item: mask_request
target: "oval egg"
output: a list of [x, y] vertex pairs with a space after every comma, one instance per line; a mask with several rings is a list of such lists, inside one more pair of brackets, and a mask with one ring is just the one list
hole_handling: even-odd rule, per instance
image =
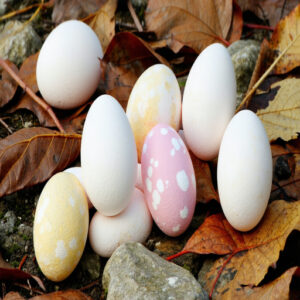
[[222, 140], [218, 159], [217, 174], [217, 178], [220, 201], [224, 214], [231, 225], [236, 229], [242, 231], [248, 231], [255, 227], [261, 219], [267, 206], [271, 190], [272, 180], [272, 156], [269, 141], [263, 125], [258, 117], [252, 111], [244, 110], [235, 115], [227, 127]]
[[236, 83], [234, 70], [231, 58], [226, 48], [220, 44], [216, 43], [209, 46], [202, 51], [194, 63], [189, 73], [184, 90], [182, 108], [182, 122], [185, 136], [188, 146], [197, 157], [203, 160], [210, 160], [215, 158], [218, 154], [219, 149], [223, 134], [227, 125], [234, 114], [236, 102]]
[[37, 62], [36, 71], [37, 84], [43, 97], [51, 106], [62, 109], [68, 109], [78, 107], [87, 101], [95, 91], [100, 79], [100, 66], [99, 59], [103, 57], [102, 47], [98, 38], [94, 32], [89, 26], [82, 22], [77, 20], [71, 20], [62, 23], [55, 28], [49, 35], [41, 48]]
[[137, 168], [137, 158], [136, 147], [133, 134], [125, 112], [117, 101], [112, 97], [108, 95], [102, 95], [95, 100], [89, 110], [85, 122], [82, 135], [81, 150], [81, 160], [82, 174], [84, 186], [89, 197], [95, 208], [103, 215], [110, 216], [120, 213], [129, 203], [136, 182]]
[[87, 238], [89, 217], [86, 195], [81, 185], [76, 177], [72, 174], [63, 172], [55, 175], [47, 182], [40, 196], [37, 206], [35, 214], [33, 230], [33, 238], [35, 254], [38, 264], [44, 275], [49, 279], [53, 281], [61, 281], [68, 277], [75, 268], [79, 261], [83, 252]]
[[145, 137], [151, 129], [154, 126], [159, 123], [165, 123], [177, 130], [179, 129], [181, 118], [181, 95], [179, 86], [175, 75], [171, 69], [162, 64], [157, 64], [150, 67], [145, 71], [141, 75], [136, 82], [131, 92], [128, 102], [126, 112], [133, 131], [137, 147], [138, 156], [139, 162], [141, 158], [141, 153]]
[[177, 236], [183, 233], [189, 225], [192, 219], [196, 202], [196, 187], [194, 170], [189, 153], [181, 138], [175, 130], [166, 124], [158, 124], [150, 131], [145, 140], [142, 155], [142, 176], [145, 196], [150, 211], [154, 220], [160, 229], [166, 234], [170, 236]]

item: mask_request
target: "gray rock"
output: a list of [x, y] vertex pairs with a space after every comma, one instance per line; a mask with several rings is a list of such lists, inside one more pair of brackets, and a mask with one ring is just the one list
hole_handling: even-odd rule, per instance
[[13, 211], [8, 211], [1, 220], [0, 223], [0, 245], [4, 242], [5, 238], [14, 232], [15, 228], [16, 217]]
[[95, 280], [100, 277], [101, 262], [100, 257], [100, 256], [95, 253], [91, 252], [85, 251], [80, 261], [80, 268], [83, 273], [83, 276], [88, 277], [90, 281], [93, 280]]
[[168, 262], [157, 255], [148, 250], [139, 243], [126, 243], [117, 248], [107, 263], [104, 270], [102, 283], [107, 295], [107, 300], [118, 299], [142, 299], [146, 300], [167, 299], [171, 300], [182, 299], [188, 300], [191, 299], [208, 299], [207, 294], [193, 276], [186, 270], [172, 263]]
[[23, 61], [26, 58], [32, 54], [36, 53], [40, 49], [42, 42], [40, 38], [35, 31], [30, 23], [25, 25], [25, 24], [19, 21], [8, 21], [5, 25], [0, 35], [0, 58], [8, 59], [18, 65], [20, 65]]
[[260, 49], [260, 43], [254, 40], [238, 40], [228, 47], [228, 50], [231, 56], [233, 63], [236, 77], [237, 85], [237, 106], [239, 105], [246, 93], [250, 82], [251, 78], [257, 59]]

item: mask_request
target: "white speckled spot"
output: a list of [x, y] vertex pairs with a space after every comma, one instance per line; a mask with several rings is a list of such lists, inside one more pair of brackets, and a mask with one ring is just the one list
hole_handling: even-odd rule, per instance
[[150, 164], [153, 164], [154, 163], [154, 159], [153, 156], [150, 160]]
[[161, 132], [162, 135], [166, 135], [168, 132], [169, 131], [165, 128], [162, 128], [160, 132]]
[[49, 199], [48, 197], [44, 199], [42, 204], [39, 208], [39, 210], [38, 210], [36, 215], [35, 218], [37, 224], [40, 223], [44, 215], [48, 205], [50, 201], [50, 197]]
[[160, 193], [164, 192], [164, 184], [162, 180], [160, 179], [158, 179], [156, 185], [157, 188]]
[[55, 251], [55, 256], [63, 260], [67, 255], [67, 251], [65, 247], [64, 241], [63, 240], [59, 240], [58, 239], [57, 244]]
[[184, 170], [180, 170], [182, 171], [177, 172], [176, 176], [176, 180], [179, 187], [182, 191], [187, 191], [189, 187], [189, 180], [187, 175], [185, 171]]
[[69, 247], [72, 249], [76, 249], [77, 247], [77, 239], [76, 238], [72, 238], [70, 242], [69, 243]]
[[40, 259], [40, 260], [44, 265], [48, 265], [52, 262], [51, 261], [48, 256], [42, 256]]
[[183, 206], [185, 207], [181, 210], [180, 211], [180, 216], [182, 219], [186, 219], [188, 215], [188, 210], [187, 206]]
[[44, 221], [41, 225], [39, 231], [42, 234], [44, 234], [45, 232], [49, 232], [48, 233], [52, 231], [52, 226], [50, 222], [48, 221]]
[[196, 182], [195, 175], [194, 172], [191, 176], [191, 180], [194, 188], [196, 188]]
[[80, 214], [83, 215], [84, 215], [85, 209], [84, 210], [84, 206], [81, 202], [79, 209], [80, 209]]
[[160, 195], [157, 190], [154, 190], [152, 196], [153, 201], [152, 204], [154, 209], [157, 210], [158, 208], [159, 203], [160, 205]]
[[177, 286], [176, 285], [177, 280], [178, 282], [178, 277], [174, 277], [176, 276], [167, 278], [168, 282], [169, 285], [173, 287]]
[[159, 162], [157, 161], [155, 161], [154, 166], [157, 168], [159, 164]]
[[179, 144], [177, 139], [173, 137], [171, 140], [171, 142], [174, 148], [178, 151], [180, 148], [180, 144]]
[[174, 232], [178, 232], [179, 231], [181, 226], [180, 225], [180, 224], [177, 225], [172, 228], [173, 233]]
[[183, 140], [182, 139], [178, 139], [179, 142], [181, 146], [185, 146]]
[[81, 256], [81, 252], [79, 250], [77, 253], [77, 257], [80, 257]]
[[149, 165], [147, 173], [150, 178], [152, 177], [153, 171], [152, 167], [150, 166]]
[[73, 197], [71, 196], [70, 195], [69, 201], [71, 206], [74, 207], [75, 205], [75, 201]]
[[153, 130], [151, 130], [149, 134], [150, 139], [153, 135]]
[[175, 155], [175, 150], [176, 149], [172, 148], [170, 153], [172, 157], [173, 156]]
[[147, 177], [146, 181], [146, 185], [148, 192], [152, 192], [152, 183], [149, 177], [148, 179]]
[[143, 148], [143, 153], [146, 153], [147, 149], [147, 145], [148, 144], [144, 143]]
[[141, 117], [144, 118], [145, 116], [145, 115], [147, 108], [147, 102], [139, 101], [138, 104], [138, 110]]

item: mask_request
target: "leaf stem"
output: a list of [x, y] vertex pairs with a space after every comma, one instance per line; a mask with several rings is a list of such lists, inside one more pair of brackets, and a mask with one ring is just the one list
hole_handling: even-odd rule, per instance
[[63, 133], [65, 132], [61, 124], [57, 118], [51, 107], [42, 99], [35, 94], [22, 80], [6, 62], [4, 59], [0, 58], [0, 66], [2, 66], [11, 76], [21, 87], [29, 96], [47, 112], [53, 120], [59, 131]]
[[186, 250], [182, 250], [184, 251], [181, 251], [177, 253], [166, 258], [167, 261], [169, 261], [181, 256], [185, 254], [190, 253], [190, 251]]
[[256, 24], [244, 23], [244, 26], [248, 28], [257, 29], [263, 29], [271, 31], [274, 31], [274, 27], [269, 26], [265, 25]]
[[143, 32], [143, 30], [142, 26], [140, 22], [132, 5], [131, 0], [128, 0], [127, 3], [128, 9], [135, 24], [135, 25], [139, 32]]

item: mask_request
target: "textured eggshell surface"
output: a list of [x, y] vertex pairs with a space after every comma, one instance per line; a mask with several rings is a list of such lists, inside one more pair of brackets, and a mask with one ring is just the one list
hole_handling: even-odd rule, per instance
[[148, 68], [138, 79], [133, 88], [129, 98], [126, 113], [130, 122], [131, 126], [133, 130], [137, 147], [139, 162], [141, 157], [141, 153], [145, 137], [151, 129], [153, 127], [159, 123], [166, 123], [178, 131], [181, 119], [181, 95], [179, 86], [176, 78], [172, 70], [163, 64], [157, 64]]
[[[74, 175], [75, 175], [82, 185], [83, 189], [84, 188], [83, 184], [82, 175], [82, 171], [81, 167], [73, 167], [69, 168], [63, 171], [66, 172], [70, 173]], [[93, 207], [93, 205], [90, 200], [87, 194], [86, 193], [87, 197], [88, 205], [89, 209]]]
[[218, 159], [217, 178], [220, 201], [224, 214], [231, 225], [236, 229], [242, 231], [248, 231], [255, 227], [261, 219], [267, 206], [271, 190], [272, 180], [272, 157], [268, 138], [263, 125], [258, 117], [252, 112], [248, 110], [244, 110], [235, 115], [229, 124], [225, 132], [221, 145]]
[[118, 102], [112, 97], [108, 95], [102, 95], [95, 100], [89, 110], [85, 122], [82, 135], [81, 150], [81, 160], [82, 174], [84, 186], [89, 197], [94, 206], [101, 214], [109, 216], [115, 215], [121, 212], [129, 203], [136, 182], [137, 168], [137, 158], [136, 147], [132, 130], [128, 121], [126, 114]]
[[234, 114], [236, 99], [236, 83], [234, 70], [231, 58], [226, 48], [220, 44], [216, 43], [209, 46], [202, 51], [194, 63], [189, 73], [184, 90], [182, 108], [182, 122], [186, 140], [189, 148], [198, 158], [205, 160], [209, 160], [213, 159], [217, 156], [222, 138], [226, 127]]
[[101, 256], [106, 257], [110, 257], [116, 248], [123, 243], [128, 242], [140, 242], [142, 243], [146, 240], [150, 233], [152, 228], [152, 218], [145, 201], [143, 193], [138, 189], [135, 188], [131, 198], [131, 200], [127, 208], [118, 215], [110, 217], [104, 216], [97, 211], [91, 220], [89, 232], [89, 241], [94, 251]]
[[84, 250], [88, 232], [89, 215], [86, 196], [84, 190], [76, 177], [72, 174], [66, 172], [62, 172], [55, 175], [47, 182], [40, 196], [37, 206], [35, 214], [33, 230], [33, 236], [35, 255], [39, 266], [45, 276], [52, 281], [62, 281], [70, 275], [78, 263]]
[[55, 28], [46, 39], [40, 51], [37, 63], [36, 72], [37, 83], [40, 91], [43, 97], [51, 106], [62, 109], [70, 109], [81, 105], [89, 99], [95, 91], [100, 79], [100, 69], [99, 58], [103, 57], [102, 47], [98, 38], [92, 29], [83, 22], [75, 20], [71, 20], [62, 23]]
[[142, 158], [142, 174], [145, 196], [151, 213], [154, 220], [160, 229], [166, 234], [170, 236], [178, 236], [186, 230], [192, 219], [195, 207], [196, 193], [195, 175], [191, 159], [188, 151], [182, 140], [176, 131], [168, 125], [163, 124], [159, 124], [151, 130], [147, 136], [143, 147]]

